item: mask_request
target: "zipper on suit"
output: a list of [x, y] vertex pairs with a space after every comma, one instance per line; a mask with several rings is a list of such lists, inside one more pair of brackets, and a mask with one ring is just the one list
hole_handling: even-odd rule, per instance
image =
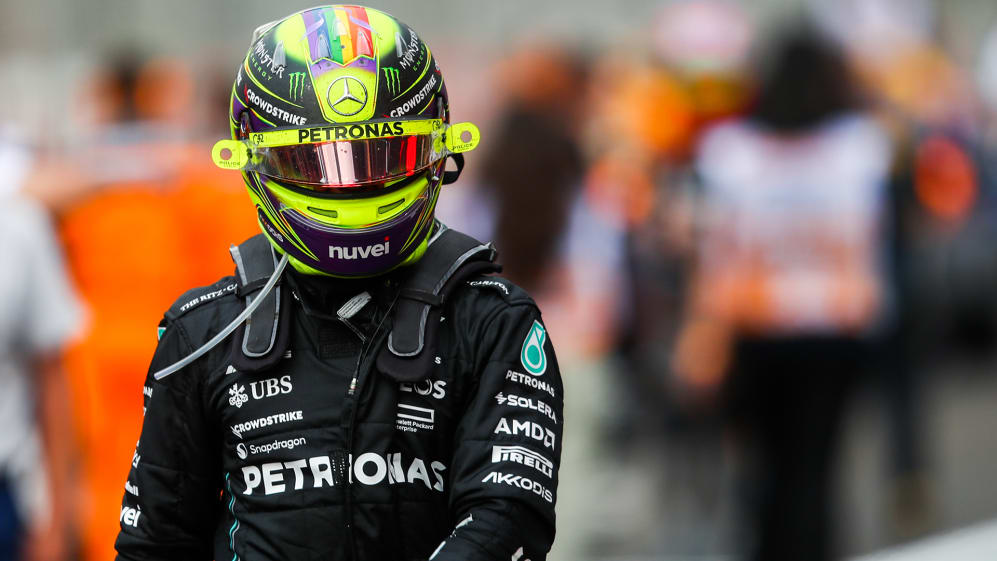
[[[350, 475], [347, 480], [347, 487], [345, 495], [347, 526], [349, 536], [351, 560], [357, 561], [356, 543], [354, 529], [352, 459], [354, 445], [355, 429], [360, 401], [363, 393], [364, 383], [368, 377], [364, 375], [373, 369], [373, 363], [376, 352], [384, 342], [385, 336], [381, 336], [381, 330], [384, 320], [388, 318], [394, 306], [392, 302], [382, 319], [376, 326], [374, 332], [370, 335], [368, 344], [362, 346], [350, 384], [347, 390], [346, 405], [351, 408], [347, 417], [347, 443], [346, 448], [350, 464], [348, 468]], [[369, 357], [367, 351], [373, 351]]]

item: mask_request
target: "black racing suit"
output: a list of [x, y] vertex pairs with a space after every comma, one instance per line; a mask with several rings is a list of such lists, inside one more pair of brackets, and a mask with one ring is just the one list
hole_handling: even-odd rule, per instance
[[[282, 360], [271, 370], [253, 374], [232, 368], [231, 358], [238, 348], [227, 340], [191, 365], [157, 382], [151, 374], [185, 357], [229, 323], [244, 307], [233, 276], [187, 293], [165, 314], [161, 336], [144, 389], [145, 419], [126, 486], [116, 547], [119, 560], [332, 560], [537, 561], [545, 558], [554, 538], [554, 506], [561, 446], [563, 389], [554, 353], [535, 304], [524, 291], [500, 277], [474, 277], [452, 293], [443, 311], [432, 371], [421, 383], [398, 383], [377, 370], [375, 360], [391, 326], [390, 308], [398, 288], [397, 276], [362, 283], [310, 278], [285, 271], [283, 279], [294, 295], [290, 344]], [[346, 324], [333, 318], [341, 303], [366, 289], [375, 298]]]

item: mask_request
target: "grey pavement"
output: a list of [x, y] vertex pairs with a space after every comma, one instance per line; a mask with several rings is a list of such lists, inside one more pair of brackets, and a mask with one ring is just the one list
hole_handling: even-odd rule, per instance
[[[600, 440], [599, 425], [614, 414], [612, 371], [604, 364], [589, 364], [574, 369], [564, 368], [566, 393], [566, 433], [559, 502], [559, 531], [551, 561], [735, 561], [741, 545], [734, 500], [737, 454], [719, 433], [715, 438], [672, 436], [659, 442], [638, 444], [625, 453], [617, 453]], [[890, 478], [886, 420], [882, 400], [869, 387], [856, 398], [847, 420], [839, 466], [837, 533], [840, 551], [848, 557], [865, 555], [927, 536], [941, 535], [997, 517], [997, 360], [971, 362], [950, 360], [930, 368], [921, 419], [928, 470], [924, 478], [897, 483]], [[898, 510], [896, 497], [907, 497], [907, 504], [920, 506], [916, 509]]]

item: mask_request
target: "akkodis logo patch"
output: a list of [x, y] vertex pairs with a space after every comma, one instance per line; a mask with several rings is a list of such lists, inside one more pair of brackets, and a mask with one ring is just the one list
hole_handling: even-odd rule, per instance
[[540, 322], [535, 320], [531, 328], [524, 341], [521, 353], [521, 361], [523, 366], [526, 371], [535, 376], [540, 376], [545, 372], [547, 365], [547, 361], [544, 349], [544, 345], [546, 338], [546, 330]]

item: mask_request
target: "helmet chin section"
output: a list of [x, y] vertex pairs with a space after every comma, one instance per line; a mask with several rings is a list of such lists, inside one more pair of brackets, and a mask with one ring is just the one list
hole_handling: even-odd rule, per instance
[[[315, 268], [303, 262], [292, 256], [289, 257], [289, 263], [297, 272], [307, 275], [323, 276], [335, 278], [369, 278], [379, 276], [412, 264], [421, 259], [426, 250], [432, 231], [431, 227], [422, 240], [411, 254], [403, 261], [390, 269], [369, 275], [344, 275], [327, 272]], [[268, 239], [278, 248], [278, 252], [283, 253], [283, 252], [268, 235]]]
[[[304, 198], [281, 185], [254, 174], [248, 174], [249, 193], [258, 210], [258, 222], [263, 232], [279, 251], [288, 255], [290, 264], [299, 272], [346, 278], [362, 278], [380, 275], [421, 258], [433, 226], [434, 211], [441, 183], [426, 177], [416, 179], [411, 185], [384, 198], [355, 200], [320, 199], [313, 197]], [[402, 207], [383, 211], [384, 218], [377, 222], [339, 221], [338, 225], [324, 219], [323, 212], [340, 216], [375, 217], [388, 199], [406, 201]], [[316, 206], [322, 206], [321, 212], [316, 212]]]

